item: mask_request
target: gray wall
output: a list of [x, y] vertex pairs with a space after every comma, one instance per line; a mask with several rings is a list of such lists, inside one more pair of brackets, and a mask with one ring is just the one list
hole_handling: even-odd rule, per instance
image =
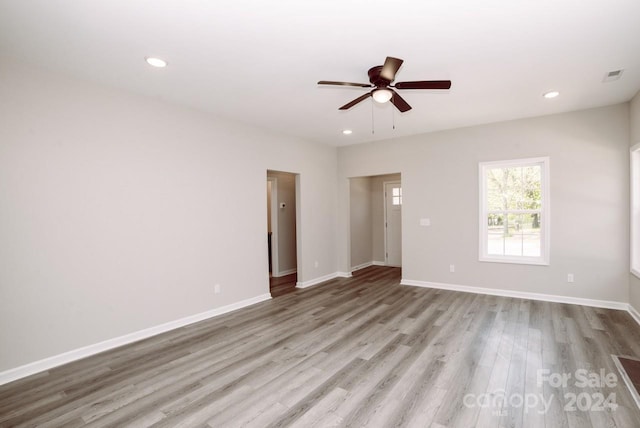
[[[0, 67], [0, 267], [0, 371], [268, 293], [265, 173], [268, 169], [300, 172], [302, 256], [298, 263], [299, 282], [311, 280], [336, 272], [335, 239], [337, 158], [336, 149], [225, 121], [204, 113], [33, 68], [1, 58]], [[221, 284], [222, 292], [214, 295], [215, 283]]]
[[[338, 201], [339, 205], [338, 244], [341, 270], [346, 268], [348, 241], [348, 177], [377, 175], [394, 171], [401, 171], [403, 188], [403, 278], [411, 280], [473, 286], [625, 302], [629, 294], [629, 227], [629, 108], [627, 103], [603, 108], [459, 129], [380, 142], [339, 148]], [[539, 266], [478, 262], [478, 161], [550, 156], [551, 178], [551, 266]], [[431, 218], [431, 227], [421, 227], [418, 220], [424, 217]], [[567, 273], [575, 274], [575, 284], [566, 283]], [[449, 273], [449, 264], [456, 264], [456, 273]]]
[[350, 222], [351, 244], [350, 271], [358, 266], [372, 262], [372, 226], [371, 179], [368, 177], [359, 177], [350, 179]]
[[[640, 91], [632, 100], [630, 104], [630, 147], [640, 142]], [[629, 276], [630, 298], [630, 303], [636, 310], [640, 312], [640, 279], [631, 273]]]

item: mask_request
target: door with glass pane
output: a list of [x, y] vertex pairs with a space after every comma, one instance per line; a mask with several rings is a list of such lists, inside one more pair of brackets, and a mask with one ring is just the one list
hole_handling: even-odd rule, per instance
[[384, 186], [385, 196], [385, 242], [386, 264], [390, 266], [401, 266], [402, 262], [402, 224], [401, 219], [402, 197], [402, 188], [400, 182], [386, 182]]

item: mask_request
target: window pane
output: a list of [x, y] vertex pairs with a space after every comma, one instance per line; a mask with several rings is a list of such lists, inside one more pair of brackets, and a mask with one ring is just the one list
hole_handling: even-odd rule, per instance
[[541, 253], [540, 248], [540, 233], [539, 214], [529, 215], [531, 214], [511, 214], [507, 216], [508, 222], [508, 232], [505, 238], [505, 255], [514, 256], [539, 257]]
[[488, 243], [487, 253], [491, 255], [504, 255], [504, 215], [500, 214], [490, 214], [487, 219], [488, 229], [487, 243]]
[[395, 205], [400, 205], [400, 197], [398, 196], [393, 196], [392, 199], [392, 204]]
[[522, 230], [523, 242], [523, 256], [532, 257], [540, 257], [542, 252], [541, 249], [541, 213], [536, 213], [534, 214], [522, 215], [524, 221]]
[[521, 209], [530, 209], [539, 210], [541, 207], [541, 167], [538, 165], [522, 168], [523, 176], [522, 184], [523, 186], [523, 203]]
[[487, 198], [487, 206], [489, 211], [502, 210], [506, 209], [506, 200], [507, 196], [504, 180], [504, 170], [501, 168], [488, 169], [486, 176]]
[[392, 195], [395, 196], [399, 196], [400, 194], [400, 188], [392, 188]]
[[504, 210], [541, 209], [541, 168], [538, 164], [532, 166], [504, 168], [493, 168], [488, 170], [486, 175], [487, 195], [487, 206], [489, 211]]
[[508, 177], [507, 183], [508, 187], [509, 199], [509, 203], [506, 209], [522, 209], [523, 205], [524, 194], [523, 189], [523, 168], [519, 167], [506, 168], [506, 173]]
[[507, 210], [520, 209], [521, 201], [523, 197], [522, 182], [522, 168], [518, 167], [510, 168], [493, 168], [488, 170], [486, 178], [487, 190], [487, 204], [489, 210]]
[[524, 236], [523, 247], [523, 256], [530, 257], [540, 257], [541, 253], [540, 230], [538, 229]]
[[488, 242], [487, 254], [494, 255], [535, 257], [541, 257], [541, 245], [540, 222], [541, 216], [538, 212], [534, 214], [490, 214], [487, 218], [488, 229], [487, 244]]
[[522, 256], [522, 240], [521, 219], [521, 215], [510, 214], [506, 216], [506, 222], [504, 226], [505, 234], [505, 255], [514, 256]]

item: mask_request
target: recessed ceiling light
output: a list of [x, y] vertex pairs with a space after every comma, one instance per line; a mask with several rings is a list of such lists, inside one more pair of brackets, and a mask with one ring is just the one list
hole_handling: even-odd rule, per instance
[[346, 129], [341, 132], [345, 135], [349, 135], [352, 134], [352, 130], [348, 129]]
[[166, 61], [159, 58], [153, 57], [146, 57], [145, 59], [148, 64], [154, 67], [162, 68], [167, 66], [167, 62]]
[[557, 91], [551, 91], [544, 94], [543, 95], [544, 97], [549, 99], [557, 97], [560, 93]]

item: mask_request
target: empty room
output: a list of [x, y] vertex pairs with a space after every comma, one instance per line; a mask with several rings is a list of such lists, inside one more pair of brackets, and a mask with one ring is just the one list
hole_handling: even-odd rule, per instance
[[580, 427], [640, 427], [640, 24], [640, 1], [438, 1], [152, 1], [0, 0], [0, 427]]

